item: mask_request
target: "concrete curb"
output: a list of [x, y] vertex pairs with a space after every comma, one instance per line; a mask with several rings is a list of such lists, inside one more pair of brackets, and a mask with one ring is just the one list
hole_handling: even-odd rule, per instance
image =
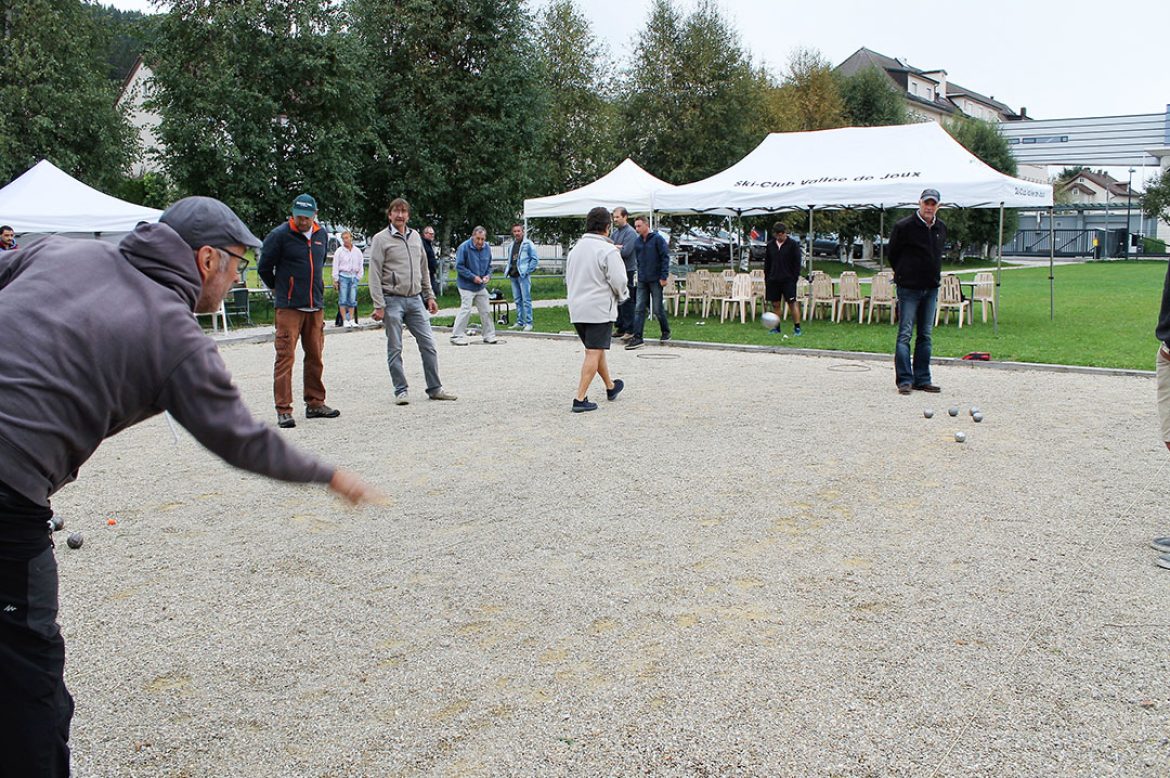
[[[1039, 363], [1003, 361], [979, 361], [956, 358], [934, 357], [931, 365], [976, 369], [1026, 371], [1125, 377], [1150, 378], [1156, 376], [1154, 371]], [[755, 353], [771, 353], [864, 361], [892, 362], [892, 354], [854, 351], [844, 351], [775, 346], [671, 340], [667, 347]], [[273, 342], [275, 331], [232, 335], [216, 338], [217, 343], [227, 345]], [[501, 336], [572, 341], [578, 340], [575, 334], [532, 331], [528, 332], [508, 330], [497, 334]], [[326, 327], [325, 335], [340, 335], [355, 331], [381, 329], [381, 324], [371, 323], [348, 329]], [[436, 332], [450, 332], [452, 327], [431, 325]]]

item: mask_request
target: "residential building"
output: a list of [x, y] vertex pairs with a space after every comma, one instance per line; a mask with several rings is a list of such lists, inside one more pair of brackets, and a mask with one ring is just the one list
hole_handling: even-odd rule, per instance
[[1082, 170], [1074, 177], [1062, 184], [1056, 184], [1056, 199], [1061, 202], [1072, 204], [1119, 204], [1123, 206], [1140, 200], [1141, 194], [1135, 191], [1131, 192], [1127, 183], [1119, 181], [1102, 171]]
[[161, 120], [161, 116], [145, 107], [152, 85], [152, 72], [140, 56], [135, 62], [124, 81], [115, 105], [125, 108], [128, 119], [138, 134], [138, 157], [131, 163], [131, 176], [140, 177], [148, 172], [161, 172], [162, 166], [159, 158], [163, 147], [157, 131]]
[[943, 69], [926, 70], [912, 66], [905, 62], [862, 47], [835, 68], [838, 73], [848, 76], [872, 67], [886, 74], [895, 88], [904, 94], [911, 116], [921, 121], [934, 121], [940, 123], [955, 116], [965, 116], [993, 122], [1027, 120], [1026, 109], [1022, 108], [1017, 112], [1008, 105], [949, 80], [947, 71]]

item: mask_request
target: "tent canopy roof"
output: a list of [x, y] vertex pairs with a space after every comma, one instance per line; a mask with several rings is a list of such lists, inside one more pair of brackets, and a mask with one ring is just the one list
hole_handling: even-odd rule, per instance
[[156, 222], [162, 211], [123, 201], [92, 188], [75, 179], [46, 160], [42, 160], [19, 177], [0, 190], [0, 221], [12, 226], [17, 233], [102, 232], [131, 232], [140, 221]]
[[545, 217], [584, 217], [591, 208], [599, 206], [610, 208], [622, 206], [632, 213], [648, 213], [655, 205], [655, 199], [660, 192], [676, 188], [652, 175], [628, 158], [618, 166], [602, 177], [580, 188], [559, 194], [524, 201], [524, 218]]
[[928, 122], [922, 124], [769, 134], [758, 147], [733, 166], [709, 178], [666, 191], [655, 197], [655, 208], [660, 212], [729, 215], [753, 215], [798, 208], [906, 207], [916, 205], [923, 188], [939, 189], [944, 205], [977, 208], [1004, 206], [1010, 208], [1045, 207], [1052, 205], [1052, 186], [1009, 177], [991, 168], [967, 150], [936, 123]]

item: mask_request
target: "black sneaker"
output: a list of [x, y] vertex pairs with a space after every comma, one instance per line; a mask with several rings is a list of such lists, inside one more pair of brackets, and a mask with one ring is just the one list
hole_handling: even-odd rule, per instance
[[297, 425], [291, 413], [278, 413], [278, 417], [277, 426], [281, 428], [293, 428]]
[[644, 339], [640, 337], [635, 336], [628, 341], [625, 346], [625, 350], [632, 350], [640, 348], [644, 345]]
[[308, 406], [306, 409], [306, 418], [335, 418], [340, 415], [340, 411], [323, 404], [319, 406]]
[[671, 334], [672, 333], [668, 332], [661, 335], [660, 339], [660, 343], [664, 343], [668, 342], [671, 338]]
[[902, 384], [897, 387], [898, 393], [902, 395], [907, 395], [911, 394], [912, 389], [910, 384]]
[[621, 379], [614, 379], [614, 385], [612, 389], [606, 389], [607, 400], [614, 401], [624, 388], [624, 381]]
[[595, 410], [599, 407], [597, 404], [590, 401], [587, 397], [583, 400], [578, 400], [574, 398], [572, 406], [572, 412], [577, 413]]

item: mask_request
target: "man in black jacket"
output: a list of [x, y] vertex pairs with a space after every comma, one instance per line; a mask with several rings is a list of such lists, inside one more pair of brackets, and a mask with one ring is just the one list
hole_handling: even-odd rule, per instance
[[[782, 304], [785, 300], [789, 306], [794, 322], [794, 334], [798, 336], [802, 335], [800, 305], [797, 300], [796, 289], [801, 267], [802, 255], [799, 241], [788, 239], [786, 224], [777, 221], [772, 228], [773, 239], [768, 242], [765, 251], [764, 269], [765, 275], [765, 299], [772, 303], [773, 311], [779, 318]], [[781, 334], [781, 329], [779, 324], [769, 332], [773, 334]]]
[[[49, 527], [52, 495], [72, 481], [104, 439], [166, 410], [204, 446], [233, 466], [283, 481], [328, 484], [334, 492], [354, 503], [376, 499], [378, 494], [351, 475], [296, 450], [267, 425], [257, 422], [243, 402], [216, 347], [191, 314], [216, 311], [248, 262], [241, 254], [260, 243], [227, 206], [213, 198], [190, 197], [173, 204], [155, 224], [143, 224], [118, 243], [50, 237], [0, 255], [0, 330], [8, 335], [0, 352], [0, 511], [0, 778], [69, 775], [69, 732], [74, 703], [64, 683], [65, 646], [57, 620], [57, 567]], [[60, 289], [61, 278], [70, 279], [70, 295], [55, 295], [51, 316], [42, 301]]]
[[271, 231], [265, 239], [257, 269], [259, 277], [274, 292], [276, 357], [274, 371], [274, 397], [279, 427], [288, 428], [297, 426], [292, 415], [292, 376], [298, 339], [302, 342], [304, 356], [303, 395], [306, 406], [306, 418], [336, 418], [340, 412], [325, 405], [325, 388], [323, 383], [324, 297], [323, 271], [328, 245], [328, 233], [316, 222], [317, 202], [309, 194], [302, 194], [294, 200], [290, 219]]
[[[895, 354], [896, 385], [900, 394], [909, 395], [913, 389], [934, 393], [942, 391], [931, 380], [930, 364], [932, 347], [931, 339], [941, 275], [943, 247], [946, 241], [946, 226], [937, 216], [940, 197], [938, 190], [928, 188], [921, 193], [918, 211], [896, 223], [889, 239], [889, 255], [897, 289], [899, 324]], [[912, 359], [910, 348], [911, 336], [917, 324], [917, 335]]]

